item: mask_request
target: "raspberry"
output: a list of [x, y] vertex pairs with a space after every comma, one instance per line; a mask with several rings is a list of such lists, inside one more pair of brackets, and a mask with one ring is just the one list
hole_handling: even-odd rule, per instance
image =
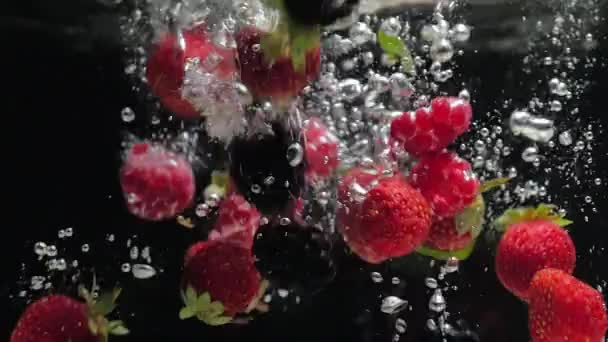
[[430, 108], [420, 108], [413, 112], [407, 112], [394, 120], [391, 124], [391, 139], [399, 144], [405, 150], [414, 155], [418, 155], [428, 152], [438, 152], [445, 148], [459, 136], [467, 130], [470, 124], [472, 116], [472, 110], [470, 104], [458, 98], [443, 97], [439, 97], [432, 100]]
[[185, 158], [165, 149], [161, 146], [148, 143], [137, 143], [129, 150], [120, 172], [120, 179], [123, 192], [130, 212], [137, 217], [147, 220], [155, 221], [172, 218], [190, 205], [193, 199], [195, 190], [195, 181], [191, 165]]
[[310, 118], [305, 124], [304, 131], [306, 142], [306, 158], [308, 163], [306, 173], [307, 179], [316, 179], [330, 176], [336, 169], [338, 165], [338, 140], [318, 118]]
[[425, 155], [421, 157], [411, 170], [410, 179], [412, 185], [421, 191], [423, 195], [430, 203], [436, 216], [443, 217], [453, 217], [462, 210], [473, 202], [478, 193], [480, 184], [476, 177], [473, 173], [470, 164], [453, 153], [445, 151], [440, 153]]
[[214, 225], [214, 229], [209, 236], [209, 240], [221, 240], [232, 243], [247, 249], [252, 249], [254, 237], [259, 226], [261, 216], [257, 209], [250, 204], [240, 195], [234, 194], [227, 198], [221, 203], [217, 220]]

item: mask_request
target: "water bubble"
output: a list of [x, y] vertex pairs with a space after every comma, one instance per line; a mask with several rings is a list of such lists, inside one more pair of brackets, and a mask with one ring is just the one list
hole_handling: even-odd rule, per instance
[[436, 290], [432, 296], [429, 302], [429, 309], [435, 312], [441, 312], [445, 310], [447, 305], [444, 297], [442, 294], [441, 290]]
[[407, 307], [408, 303], [407, 301], [395, 296], [388, 296], [383, 299], [381, 306], [381, 310], [383, 313], [390, 314], [395, 314], [403, 310]]
[[553, 120], [532, 115], [524, 111], [514, 111], [511, 115], [509, 123], [511, 131], [515, 135], [522, 135], [534, 141], [543, 142], [545, 143], [551, 140], [555, 133], [555, 129]]
[[84, 244], [81, 246], [81, 250], [83, 253], [87, 253], [90, 249], [89, 245], [88, 244]]
[[136, 72], [137, 66], [136, 64], [130, 64], [126, 66], [124, 70], [125, 74], [129, 74], [127, 75], [134, 74]]
[[251, 191], [255, 194], [260, 194], [262, 190], [261, 186], [258, 184], [252, 184], [251, 187]]
[[423, 26], [420, 32], [420, 35], [422, 39], [426, 41], [431, 42], [437, 39], [440, 35], [438, 28], [434, 25], [426, 25], [424, 26]]
[[374, 283], [379, 283], [383, 282], [383, 276], [378, 272], [372, 272], [371, 274], [371, 278]]
[[131, 265], [128, 263], [123, 263], [121, 266], [121, 271], [125, 273], [127, 273], [131, 271]]
[[436, 279], [431, 277], [427, 277], [425, 280], [425, 284], [428, 288], [435, 289], [438, 287], [438, 283]]
[[538, 152], [539, 154], [538, 148], [534, 146], [530, 146], [525, 149], [522, 153], [522, 159], [526, 162], [534, 162], [535, 159], [538, 159], [539, 155]]
[[437, 326], [436, 322], [432, 319], [428, 319], [426, 324], [427, 328], [431, 331], [435, 331], [437, 330]]
[[467, 25], [461, 23], [455, 24], [452, 29], [452, 39], [457, 42], [466, 42], [470, 37], [470, 29]]
[[379, 93], [382, 93], [388, 91], [390, 86], [389, 81], [390, 83], [389, 78], [388, 78], [379, 74], [373, 74], [369, 79], [368, 84], [370, 88]]
[[591, 203], [592, 201], [592, 197], [590, 196], [586, 196], [585, 198], [585, 202], [587, 203]]
[[561, 102], [557, 100], [553, 100], [550, 104], [550, 110], [554, 112], [558, 112], [562, 110], [562, 104]]
[[299, 165], [303, 160], [304, 156], [304, 151], [302, 147], [299, 143], [295, 143], [291, 145], [290, 145], [287, 151], [287, 158], [291, 167], [295, 167]]
[[65, 259], [61, 258], [62, 259], [58, 259], [56, 265], [55, 264], [55, 269], [59, 271], [64, 271], [67, 267], [67, 263]]
[[268, 186], [273, 185], [275, 181], [275, 177], [271, 176], [269, 176], [264, 179], [264, 184]]
[[121, 112], [121, 116], [123, 121], [128, 123], [133, 121], [135, 118], [135, 112], [129, 107], [124, 107]]
[[552, 65], [553, 61], [551, 57], [546, 57], [543, 59], [544, 65], [548, 66]]
[[400, 284], [401, 280], [397, 277], [393, 277], [391, 280], [391, 282], [393, 285], [397, 285]]
[[365, 44], [373, 39], [375, 35], [371, 29], [366, 23], [362, 22], [357, 22], [351, 26], [349, 33], [350, 38], [354, 44], [359, 45]]
[[401, 334], [405, 333], [407, 328], [407, 323], [402, 319], [400, 318], [396, 320], [395, 327], [396, 331]]
[[139, 256], [139, 250], [137, 246], [133, 246], [130, 250], [130, 252], [129, 254], [131, 259], [134, 260], [138, 258]]
[[34, 246], [34, 253], [40, 256], [42, 256], [46, 255], [46, 251], [47, 245], [43, 242], [38, 241], [40, 242], [36, 242]]
[[[152, 266], [145, 264], [135, 264], [131, 267], [131, 271], [134, 277], [138, 279], [149, 279], [155, 276], [156, 275], [156, 271]], [[124, 271], [124, 267], [123, 270]]]
[[65, 230], [61, 229], [58, 232], [58, 238], [61, 239], [65, 238]]
[[458, 97], [463, 100], [468, 102], [469, 100], [470, 102], [470, 94], [468, 90], [464, 89], [459, 92]]
[[389, 80], [389, 84], [391, 92], [393, 99], [398, 100], [405, 98], [408, 98], [414, 93], [415, 89], [414, 87], [408, 79], [405, 74], [401, 73], [395, 73], [390, 76]]
[[566, 146], [568, 146], [572, 144], [573, 142], [573, 138], [570, 132], [568, 130], [561, 133], [558, 138], [561, 145]]
[[40, 290], [43, 288], [44, 284], [44, 281], [47, 279], [43, 276], [34, 276], [31, 278], [30, 287], [33, 290]]
[[50, 257], [53, 257], [57, 255], [58, 251], [56, 246], [54, 245], [50, 245], [46, 247], [46, 252], [45, 254]]
[[290, 219], [286, 217], [282, 217], [279, 222], [281, 226], [286, 226], [290, 224], [291, 222], [291, 220]]
[[347, 101], [351, 101], [360, 96], [362, 92], [362, 86], [359, 80], [351, 78], [343, 80], [338, 83], [338, 95], [343, 99]]
[[456, 272], [459, 268], [459, 259], [454, 257], [450, 257], [447, 261], [444, 269], [446, 273], [451, 273]]
[[453, 57], [454, 53], [453, 47], [450, 42], [446, 39], [442, 39], [433, 43], [430, 49], [430, 55], [433, 61], [444, 63], [448, 61]]
[[399, 18], [393, 17], [385, 19], [381, 24], [379, 30], [385, 33], [386, 35], [391, 36], [399, 36], [400, 33], [402, 29], [402, 26], [400, 21]]
[[195, 214], [199, 217], [206, 217], [209, 213], [209, 206], [205, 203], [203, 203], [196, 206]]
[[65, 236], [68, 237], [72, 237], [73, 235], [73, 228], [69, 227], [65, 229]]
[[602, 184], [602, 180], [600, 178], [596, 178], [594, 181], [595, 184], [599, 186], [600, 185]]
[[159, 116], [157, 115], [153, 115], [151, 118], [151, 123], [152, 125], [156, 125], [160, 124], [161, 121]]

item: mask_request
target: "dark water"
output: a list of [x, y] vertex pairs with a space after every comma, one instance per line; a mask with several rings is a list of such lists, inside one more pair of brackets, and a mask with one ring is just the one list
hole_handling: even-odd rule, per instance
[[[191, 236], [174, 224], [144, 224], [129, 215], [123, 204], [117, 174], [123, 126], [119, 113], [125, 105], [136, 106], [137, 102], [124, 75], [117, 14], [101, 5], [86, 1], [74, 2], [18, 1], [0, 14], [1, 65], [3, 126], [3, 166], [9, 171], [4, 180], [4, 222], [2, 230], [0, 340], [5, 341], [24, 306], [23, 300], [13, 298], [21, 287], [22, 263], [33, 264], [33, 242], [56, 237], [57, 228], [75, 226], [76, 236], [63, 246], [65, 255], [79, 251], [81, 243], [89, 242], [93, 249], [88, 258], [79, 257], [83, 264], [95, 266], [110, 282], [115, 276], [125, 289], [121, 305], [136, 315], [124, 317], [133, 332], [129, 337], [112, 339], [118, 341], [178, 340], [183, 341], [391, 341], [395, 319], [377, 310], [382, 297], [388, 293], [391, 275], [400, 276], [407, 284], [403, 287], [390, 287], [392, 294], [407, 298], [414, 309], [401, 315], [409, 326], [401, 341], [438, 341], [442, 340], [424, 328], [429, 317], [428, 302], [430, 291], [424, 284], [426, 269], [403, 270], [390, 264], [372, 267], [336, 251], [337, 276], [324, 290], [299, 305], [290, 305], [286, 313], [279, 309], [243, 327], [206, 328], [194, 322], [180, 322], [177, 317], [180, 304], [177, 291], [182, 254]], [[460, 289], [446, 294], [452, 323], [460, 319], [484, 341], [524, 341], [528, 340], [526, 307], [502, 288], [494, 276], [490, 247], [477, 248], [473, 257], [461, 265], [460, 272], [446, 276], [448, 281]], [[459, 62], [462, 73], [469, 75], [477, 112], [492, 108], [494, 101], [510, 93], [522, 94], [519, 81], [522, 56], [515, 51], [498, 51], [482, 48], [475, 54], [467, 54]], [[598, 213], [590, 215], [588, 223], [578, 224], [572, 234], [578, 253], [576, 276], [595, 285], [608, 278], [606, 252], [588, 252], [592, 246], [608, 246], [608, 201], [605, 183], [602, 188], [592, 189]], [[595, 36], [599, 38], [599, 46], [591, 53], [604, 61], [596, 63], [589, 79], [592, 83], [585, 101], [579, 105], [583, 117], [590, 117], [608, 125], [608, 65], [608, 26], [605, 17]], [[152, 280], [139, 281], [120, 274], [118, 266], [128, 248], [113, 248], [103, 241], [110, 231], [119, 242], [135, 234], [153, 247], [156, 265], [166, 272]], [[602, 180], [608, 175], [608, 137], [597, 134], [593, 157]], [[562, 189], [555, 181], [549, 191], [565, 199], [574, 198], [573, 190]], [[577, 222], [584, 222], [575, 200], [569, 203], [569, 216]], [[369, 273], [380, 270], [386, 279], [383, 284], [372, 283]], [[490, 38], [496, 28], [486, 22], [479, 39]], [[451, 338], [452, 341], [473, 341], [469, 338]], [[484, 22], [484, 15], [476, 12], [476, 19]], [[65, 284], [65, 291], [74, 290]]]

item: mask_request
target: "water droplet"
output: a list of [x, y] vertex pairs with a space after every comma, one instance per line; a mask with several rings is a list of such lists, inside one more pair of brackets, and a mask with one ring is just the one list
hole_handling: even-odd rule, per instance
[[[131, 267], [131, 271], [134, 277], [138, 279], [149, 279], [155, 276], [156, 275], [156, 271], [152, 266], [145, 264], [135, 264]], [[129, 265], [127, 264], [123, 264], [123, 272], [127, 272], [129, 271], [125, 271], [125, 269], [124, 265]]]
[[127, 273], [131, 271], [131, 265], [128, 263], [123, 263], [121, 266], [121, 271], [125, 273]]
[[299, 143], [295, 143], [291, 145], [290, 145], [287, 151], [287, 158], [289, 162], [290, 166], [295, 167], [299, 165], [303, 160], [304, 156], [304, 151], [302, 147]]
[[429, 309], [435, 312], [441, 312], [445, 310], [447, 305], [444, 297], [442, 294], [441, 290], [436, 290], [432, 296], [429, 302]]
[[343, 80], [339, 82], [337, 88], [339, 96], [346, 101], [351, 101], [360, 96], [362, 92], [362, 86], [359, 80], [351, 78]]
[[430, 55], [433, 61], [438, 61], [436, 62], [444, 63], [448, 61], [453, 57], [454, 53], [453, 47], [450, 42], [446, 39], [442, 39], [433, 43], [430, 49]]
[[431, 277], [429, 277], [425, 279], [425, 284], [428, 288], [435, 289], [438, 287], [438, 284], [436, 279]]
[[81, 250], [84, 254], [85, 253], [89, 252], [90, 248], [88, 244], [84, 244], [81, 246]]
[[261, 186], [258, 184], [252, 184], [251, 189], [251, 191], [255, 194], [260, 194], [262, 189], [261, 190]]
[[47, 245], [43, 242], [36, 242], [34, 246], [34, 253], [40, 256], [42, 256], [46, 255], [46, 251]]
[[378, 272], [372, 272], [371, 274], [371, 278], [374, 283], [379, 283], [383, 282], [383, 276]]
[[396, 320], [395, 327], [396, 331], [400, 334], [402, 334], [406, 332], [407, 327], [407, 323], [402, 319], [400, 318]]
[[121, 116], [123, 121], [128, 123], [133, 121], [135, 118], [135, 112], [129, 107], [124, 107], [121, 112]]
[[568, 130], [561, 133], [558, 138], [561, 145], [566, 146], [568, 146], [572, 144], [573, 142], [573, 138], [570, 132]]
[[130, 258], [133, 260], [137, 259], [139, 256], [139, 250], [137, 246], [133, 246], [130, 250]]
[[458, 23], [452, 27], [452, 39], [457, 42], [466, 42], [470, 37], [470, 29], [467, 25], [460, 23]]
[[389, 296], [385, 298], [384, 298], [381, 305], [381, 310], [383, 313], [390, 314], [395, 314], [403, 310], [407, 307], [408, 303], [407, 301], [395, 296]]
[[56, 246], [54, 245], [50, 245], [46, 247], [46, 252], [45, 254], [50, 257], [53, 257], [57, 255], [58, 251]]
[[370, 41], [374, 38], [374, 33], [366, 23], [362, 22], [357, 22], [350, 27], [349, 36], [353, 43], [357, 45], [361, 45], [366, 43]]

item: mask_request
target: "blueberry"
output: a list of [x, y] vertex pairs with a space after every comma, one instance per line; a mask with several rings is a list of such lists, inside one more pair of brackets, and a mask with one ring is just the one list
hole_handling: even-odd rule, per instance
[[257, 207], [260, 212], [266, 215], [271, 215], [281, 212], [287, 208], [291, 201], [299, 197], [305, 182], [304, 176], [305, 166], [303, 135], [299, 129], [287, 128], [280, 123], [272, 123], [270, 132], [260, 133], [247, 137], [236, 137], [230, 147], [230, 174], [237, 191], [243, 195], [246, 199]]

